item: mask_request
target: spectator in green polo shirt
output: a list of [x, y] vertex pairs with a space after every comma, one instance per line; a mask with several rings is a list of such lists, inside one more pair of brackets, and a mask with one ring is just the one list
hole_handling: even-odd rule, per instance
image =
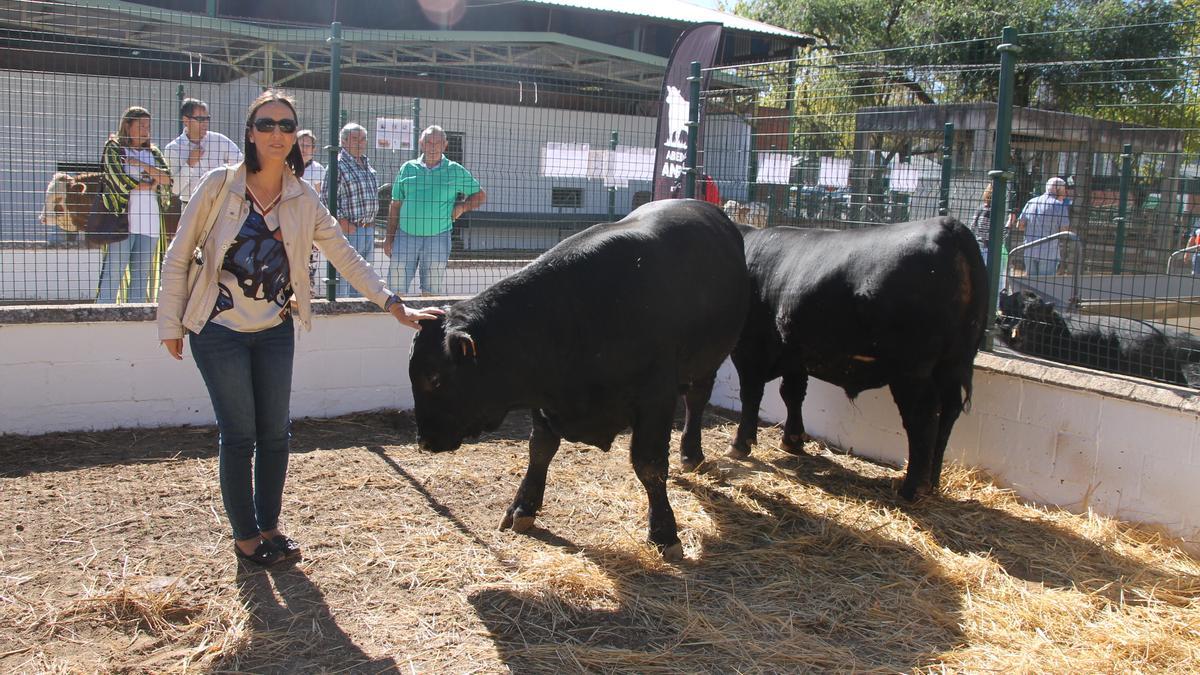
[[455, 220], [462, 215], [483, 205], [487, 197], [476, 179], [463, 167], [443, 155], [447, 145], [446, 135], [441, 127], [434, 125], [423, 130], [419, 139], [420, 157], [405, 163], [397, 174], [393, 187], [384, 251], [390, 256], [389, 287], [405, 294], [419, 268], [420, 292], [427, 295], [440, 295], [446, 292], [444, 278], [451, 247], [451, 231]]

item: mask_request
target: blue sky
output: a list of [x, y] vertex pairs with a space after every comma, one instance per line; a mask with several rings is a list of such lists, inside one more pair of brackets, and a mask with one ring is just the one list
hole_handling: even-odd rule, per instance
[[713, 9], [718, 9], [718, 0], [683, 0], [691, 4], [692, 4]]

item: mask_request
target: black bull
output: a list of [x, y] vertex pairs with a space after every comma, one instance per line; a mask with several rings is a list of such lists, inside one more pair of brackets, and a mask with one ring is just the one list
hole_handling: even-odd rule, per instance
[[548, 467], [563, 438], [607, 449], [619, 433], [632, 426], [630, 453], [634, 471], [646, 490], [649, 504], [649, 539], [671, 560], [683, 554], [666, 490], [671, 425], [678, 396], [684, 392], [687, 414], [681, 448], [684, 456], [700, 456], [700, 414], [710, 395], [716, 371], [738, 340], [750, 295], [741, 234], [716, 206], [693, 200], [669, 200], [644, 205], [617, 223], [596, 225], [563, 241], [522, 270], [448, 310], [444, 318], [425, 324], [413, 343], [410, 366], [421, 447], [434, 451], [456, 450], [464, 439], [499, 426], [510, 409], [531, 408], [532, 428], [527, 472], [501, 523], [501, 528], [527, 529], [542, 506]]
[[745, 231], [745, 246], [752, 298], [745, 329], [732, 356], [740, 380], [742, 415], [730, 455], [745, 458], [757, 438], [758, 413], [765, 383], [782, 375], [780, 391], [787, 410], [782, 443], [784, 451], [799, 452], [806, 437], [801, 411], [809, 374], [842, 388], [851, 399], [867, 389], [889, 386], [907, 434], [909, 456], [906, 476], [900, 487], [901, 496], [909, 500], [937, 488], [945, 450], [953, 425], [970, 396], [974, 358], [987, 325], [988, 280], [979, 248], [968, 230], [951, 217], [845, 231], [800, 229], [785, 227]]

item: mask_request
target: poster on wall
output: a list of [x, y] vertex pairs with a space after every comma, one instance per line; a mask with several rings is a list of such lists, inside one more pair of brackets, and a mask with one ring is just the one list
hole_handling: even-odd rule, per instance
[[379, 117], [376, 123], [376, 148], [387, 150], [413, 150], [413, 119], [387, 118]]

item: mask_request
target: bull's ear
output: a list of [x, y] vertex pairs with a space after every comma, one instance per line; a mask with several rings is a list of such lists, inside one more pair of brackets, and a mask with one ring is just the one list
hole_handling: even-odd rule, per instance
[[451, 358], [460, 363], [468, 361], [475, 361], [478, 356], [478, 348], [475, 341], [471, 335], [467, 332], [455, 329], [447, 333], [446, 344]]

